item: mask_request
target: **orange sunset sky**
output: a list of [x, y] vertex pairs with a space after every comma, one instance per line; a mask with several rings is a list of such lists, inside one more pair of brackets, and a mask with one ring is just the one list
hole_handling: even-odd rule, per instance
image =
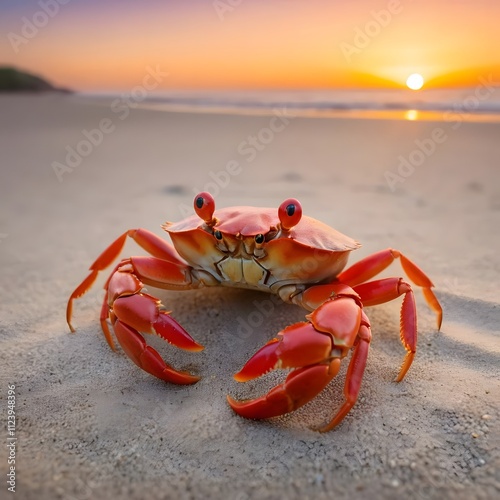
[[44, 76], [56, 85], [87, 91], [128, 89], [142, 82], [147, 66], [158, 67], [169, 75], [161, 83], [160, 90], [187, 88], [281, 88], [402, 87], [408, 75], [415, 72], [423, 74], [427, 86], [474, 86], [480, 76], [493, 75], [493, 81], [500, 82], [500, 0], [333, 0], [218, 0], [155, 1], [41, 0], [37, 1], [7, 0], [0, 4], [0, 27], [2, 34], [0, 49], [0, 65], [11, 65]]

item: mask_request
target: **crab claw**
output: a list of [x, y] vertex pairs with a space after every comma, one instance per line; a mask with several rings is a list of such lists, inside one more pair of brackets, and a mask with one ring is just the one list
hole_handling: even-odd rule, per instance
[[248, 381], [258, 377], [272, 370], [282, 368], [297, 368], [320, 362], [328, 358], [332, 349], [332, 341], [330, 335], [318, 332], [309, 321], [290, 325], [278, 334], [278, 338], [273, 339], [256, 352], [239, 372], [234, 375], [235, 380], [242, 382]]
[[136, 294], [117, 298], [112, 305], [113, 328], [118, 341], [126, 353], [140, 368], [162, 380], [178, 384], [191, 384], [197, 382], [200, 378], [185, 372], [176, 370], [164, 361], [158, 352], [152, 347], [147, 344], [140, 332], [156, 334], [173, 345], [188, 351], [199, 351], [204, 348], [193, 339], [168, 313], [160, 310], [160, 301], [147, 294]]
[[199, 344], [167, 313], [158, 309], [160, 301], [147, 294], [138, 294], [134, 295], [122, 297], [115, 300], [113, 304], [113, 311], [117, 318], [138, 331], [150, 333], [155, 333], [173, 345], [185, 350], [192, 351], [199, 351], [203, 350], [203, 346]]
[[158, 378], [176, 384], [192, 384], [197, 382], [201, 378], [184, 371], [178, 371], [164, 361], [156, 350], [147, 344], [141, 334], [134, 329], [118, 320], [114, 325], [115, 334], [122, 348], [135, 364], [145, 371]]
[[236, 401], [228, 395], [227, 400], [232, 409], [242, 417], [257, 419], [263, 419], [278, 416], [292, 411], [302, 406], [311, 400], [325, 388], [338, 372], [340, 365], [340, 359], [336, 358], [332, 360], [298, 369], [289, 374], [285, 382], [271, 389], [266, 395], [253, 400], [243, 401]]
[[272, 370], [282, 368], [298, 368], [289, 374], [285, 382], [275, 387], [264, 396], [253, 400], [239, 402], [228, 396], [228, 402], [235, 412], [244, 417], [260, 419], [284, 414], [299, 408], [315, 397], [332, 379], [337, 374], [340, 364], [340, 358], [331, 359], [332, 347], [332, 340], [329, 334], [318, 332], [310, 322], [291, 325], [278, 334], [278, 338], [273, 339], [257, 352], [234, 377], [237, 381], [244, 382], [258, 377]]

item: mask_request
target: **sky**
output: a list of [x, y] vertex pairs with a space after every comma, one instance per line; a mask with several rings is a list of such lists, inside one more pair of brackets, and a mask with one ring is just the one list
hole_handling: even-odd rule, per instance
[[156, 0], [133, 1], [129, 0], [3, 0], [0, 4], [0, 65], [14, 66], [45, 77], [56, 85], [84, 91], [121, 90], [140, 84], [152, 68], [162, 75], [158, 80], [158, 89], [205, 89], [396, 88], [404, 86], [407, 76], [412, 73], [422, 73], [427, 87], [475, 86], [481, 76], [500, 82], [500, 0]]

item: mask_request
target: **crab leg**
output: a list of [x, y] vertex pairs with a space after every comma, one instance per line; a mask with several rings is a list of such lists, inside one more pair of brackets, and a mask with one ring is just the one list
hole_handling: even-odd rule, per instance
[[273, 388], [265, 395], [254, 400], [239, 402], [228, 396], [228, 402], [235, 412], [247, 418], [267, 418], [291, 412], [307, 403], [323, 390], [339, 371], [341, 359], [346, 356], [350, 349], [355, 345], [354, 352], [350, 362], [345, 388], [345, 401], [332, 420], [319, 430], [324, 431], [330, 430], [340, 422], [356, 402], [360, 387], [371, 337], [368, 319], [361, 309], [355, 292], [344, 285], [321, 285], [312, 288], [303, 293], [301, 299], [310, 306], [323, 298], [324, 302], [306, 317], [308, 322], [295, 324], [278, 333], [278, 337], [272, 340], [257, 352], [235, 376], [237, 381], [247, 381], [277, 368], [297, 368], [291, 372], [283, 383]]
[[441, 327], [442, 319], [442, 309], [438, 300], [431, 289], [434, 285], [425, 273], [413, 262], [397, 250], [389, 248], [375, 253], [361, 260], [342, 272], [337, 277], [338, 281], [353, 287], [369, 280], [387, 268], [395, 259], [399, 258], [403, 269], [412, 282], [417, 286], [422, 287], [424, 296], [429, 306], [437, 314], [437, 323], [438, 331]]
[[417, 347], [417, 320], [415, 299], [411, 286], [400, 278], [387, 278], [385, 279], [377, 280], [355, 286], [354, 289], [359, 295], [364, 306], [372, 306], [390, 301], [402, 295], [404, 295], [400, 316], [400, 339], [407, 352], [396, 380], [398, 383], [403, 379], [411, 365], [415, 356]]
[[355, 404], [357, 400], [363, 377], [369, 350], [371, 335], [370, 327], [363, 323], [360, 327], [358, 334], [359, 339], [355, 347], [349, 364], [344, 389], [344, 393], [345, 401], [332, 419], [326, 424], [316, 429], [321, 432], [327, 432], [331, 430], [341, 422]]
[[105, 249], [89, 268], [90, 273], [77, 287], [73, 292], [68, 300], [66, 318], [71, 331], [75, 331], [71, 323], [73, 300], [82, 296], [88, 291], [97, 277], [98, 273], [108, 267], [119, 255], [125, 243], [127, 236], [131, 238], [142, 248], [152, 255], [159, 258], [178, 265], [186, 265], [178, 256], [172, 245], [153, 233], [145, 229], [137, 228], [139, 229], [130, 229], [121, 235]]

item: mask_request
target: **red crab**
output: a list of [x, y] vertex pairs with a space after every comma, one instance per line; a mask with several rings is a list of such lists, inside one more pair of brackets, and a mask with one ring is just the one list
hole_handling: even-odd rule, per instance
[[106, 293], [100, 316], [101, 326], [108, 343], [113, 350], [114, 344], [108, 325], [109, 320], [119, 343], [125, 352], [140, 368], [161, 379], [178, 384], [193, 384], [200, 378], [175, 369], [165, 362], [155, 349], [147, 345], [140, 332], [156, 334], [179, 348], [195, 351], [204, 349], [165, 311], [159, 299], [142, 291], [145, 285], [171, 290], [184, 290], [210, 286], [224, 286], [254, 289], [276, 294], [284, 301], [301, 306], [310, 312], [305, 321], [288, 326], [256, 353], [235, 376], [236, 381], [244, 382], [278, 368], [293, 369], [284, 382], [256, 400], [240, 402], [228, 396], [228, 402], [235, 412], [244, 417], [258, 419], [273, 417], [293, 411], [308, 402], [324, 389], [339, 371], [341, 361], [352, 350], [344, 390], [345, 400], [330, 422], [317, 430], [327, 431], [338, 425], [356, 402], [365, 368], [371, 337], [370, 322], [362, 308], [388, 302], [402, 295], [400, 338], [407, 352], [396, 380], [401, 382], [412, 363], [417, 349], [417, 324], [415, 298], [410, 284], [399, 277], [371, 280], [399, 257], [403, 270], [413, 283], [422, 288], [427, 303], [437, 314], [438, 330], [442, 319], [442, 309], [432, 290], [433, 284], [421, 269], [397, 250], [388, 249], [377, 252], [344, 270], [350, 252], [360, 246], [357, 242], [313, 218], [303, 216], [300, 202], [289, 198], [277, 208], [234, 207], [215, 210], [214, 197], [203, 191], [194, 200], [195, 215], [176, 223], [166, 223], [163, 227], [170, 235], [174, 246], [145, 229], [132, 229], [125, 232], [108, 247], [90, 267], [90, 273], [70, 296], [67, 307], [67, 320], [72, 332], [71, 320], [73, 300], [83, 295], [91, 286], [99, 272], [109, 266], [119, 255], [128, 236], [151, 255], [123, 259], [114, 269], [105, 285]]

